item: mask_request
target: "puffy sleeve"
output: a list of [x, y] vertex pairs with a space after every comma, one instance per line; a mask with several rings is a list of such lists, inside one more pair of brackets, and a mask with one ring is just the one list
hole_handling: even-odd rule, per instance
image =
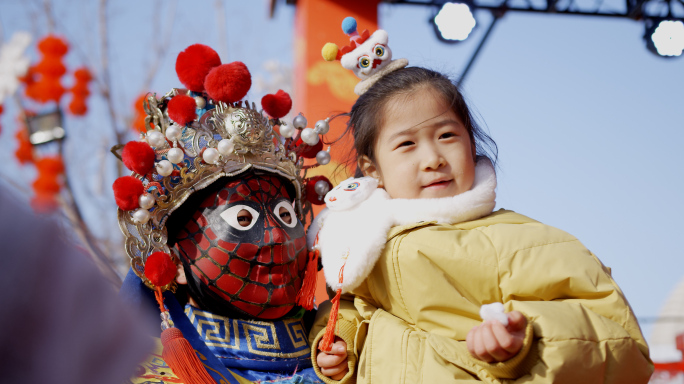
[[538, 359], [525, 376], [519, 378], [514, 382], [529, 382], [531, 377], [554, 383], [647, 383], [653, 371], [653, 365], [649, 357], [648, 348], [631, 308], [620, 289], [611, 277], [610, 272], [597, 258], [576, 239], [567, 234], [564, 238], [538, 242], [510, 252], [503, 251], [499, 256], [499, 284], [503, 301], [507, 311], [517, 310], [523, 313], [531, 324], [533, 332], [533, 349]]
[[[347, 345], [347, 355], [349, 371], [340, 381], [333, 380], [321, 374], [320, 369], [315, 359], [318, 352], [318, 345], [323, 337], [328, 320], [331, 306], [330, 300], [320, 304], [309, 338], [312, 349], [312, 361], [314, 369], [319, 378], [328, 384], [351, 384], [356, 383], [356, 368], [366, 337], [368, 325], [371, 317], [377, 308], [364, 299], [362, 295], [342, 295], [335, 332], [336, 336], [340, 337]], [[364, 291], [365, 282], [362, 287], [355, 290]]]

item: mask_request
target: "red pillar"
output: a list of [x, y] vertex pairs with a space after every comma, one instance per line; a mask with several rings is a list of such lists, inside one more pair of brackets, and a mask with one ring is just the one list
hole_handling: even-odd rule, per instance
[[[340, 46], [349, 45], [349, 38], [342, 32], [341, 25], [344, 18], [351, 16], [357, 20], [359, 30], [368, 29], [372, 34], [377, 28], [377, 11], [379, 0], [297, 0], [296, 6], [294, 47], [295, 51], [294, 92], [294, 110], [303, 112], [309, 122], [308, 126], [312, 128], [316, 121], [333, 115], [349, 111], [357, 97], [352, 90], [359, 80], [351, 71], [342, 68], [339, 61], [329, 62], [324, 61], [321, 55], [321, 49], [328, 41]], [[351, 141], [347, 139], [333, 145], [331, 150], [332, 160], [328, 165], [314, 169], [307, 176], [320, 174], [330, 177], [334, 185], [350, 176], [339, 165], [352, 160]], [[346, 118], [339, 118], [332, 121], [330, 132], [324, 136], [327, 142], [337, 138], [343, 133], [346, 126]], [[323, 274], [319, 273], [316, 297], [318, 303], [327, 299]]]

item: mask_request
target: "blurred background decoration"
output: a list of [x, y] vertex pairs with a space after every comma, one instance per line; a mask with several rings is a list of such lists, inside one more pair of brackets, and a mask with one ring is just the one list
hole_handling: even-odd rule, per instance
[[[322, 61], [320, 50], [326, 42], [344, 42], [341, 19], [354, 15], [361, 30], [387, 29], [394, 56], [408, 58], [411, 65], [425, 66], [451, 75], [461, 87], [499, 147], [498, 207], [512, 209], [576, 235], [609, 267], [635, 310], [650, 344], [654, 360], [665, 364], [653, 381], [684, 384], [681, 372], [682, 349], [676, 338], [684, 332], [683, 256], [684, 206], [683, 150], [684, 62], [680, 57], [684, 46], [684, 0], [464, 0], [456, 3], [439, 0], [254, 0], [161, 1], [7, 0], [0, 2], [0, 176], [0, 181], [39, 211], [61, 216], [68, 234], [91, 254], [107, 278], [116, 286], [128, 268], [117, 223], [111, 183], [126, 172], [109, 148], [136, 139], [145, 128], [142, 100], [149, 92], [161, 95], [179, 84], [174, 69], [176, 55], [187, 46], [198, 42], [215, 48], [223, 62], [243, 61], [251, 71], [255, 85], [247, 96], [254, 101], [276, 88], [293, 95], [292, 117], [302, 111], [312, 122], [347, 111], [356, 98], [352, 90], [358, 79], [338, 64]], [[346, 176], [350, 142], [345, 139], [332, 147], [332, 162], [314, 171], [331, 176], [334, 184]], [[335, 118], [328, 137], [336, 137], [344, 131], [345, 118]]]

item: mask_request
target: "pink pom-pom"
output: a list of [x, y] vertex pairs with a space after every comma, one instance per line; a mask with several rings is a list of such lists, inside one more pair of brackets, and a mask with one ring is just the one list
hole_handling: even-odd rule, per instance
[[156, 157], [154, 150], [147, 143], [138, 141], [131, 141], [125, 145], [122, 151], [122, 161], [126, 167], [140, 175], [145, 175], [151, 171], [154, 166], [154, 162]]
[[262, 107], [265, 112], [269, 115], [274, 118], [280, 118], [285, 116], [291, 110], [292, 104], [292, 100], [289, 94], [282, 90], [278, 90], [276, 94], [268, 94], [263, 97], [261, 101]]
[[196, 103], [193, 97], [186, 95], [178, 95], [169, 100], [167, 111], [170, 118], [179, 125], [184, 126], [188, 123], [193, 121], [197, 117], [196, 108]]
[[142, 181], [132, 176], [124, 176], [115, 180], [113, 187], [114, 195], [117, 206], [122, 210], [127, 211], [135, 209], [139, 207], [138, 199], [144, 192]]
[[178, 55], [176, 62], [176, 72], [180, 81], [190, 90], [196, 92], [203, 92], [205, 78], [212, 68], [222, 65], [218, 53], [208, 46], [200, 44], [195, 44], [188, 47]]
[[155, 252], [149, 255], [145, 263], [144, 274], [154, 286], [162, 287], [172, 282], [176, 275], [177, 269], [169, 254], [162, 252]]
[[233, 62], [228, 64], [224, 64], [212, 69], [207, 76], [205, 80], [204, 87], [211, 98], [227, 103], [231, 103], [239, 101], [247, 94], [251, 86], [251, 75], [245, 64], [241, 62]]

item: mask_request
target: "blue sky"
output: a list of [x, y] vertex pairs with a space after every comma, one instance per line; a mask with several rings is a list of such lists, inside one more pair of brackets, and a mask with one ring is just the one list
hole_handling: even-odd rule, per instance
[[[684, 142], [684, 58], [666, 60], [655, 56], [644, 48], [642, 24], [628, 19], [509, 13], [498, 23], [462, 87], [467, 97], [499, 147], [498, 207], [511, 209], [574, 234], [611, 269], [639, 317], [656, 317], [668, 294], [684, 274], [683, 234], [684, 200], [683, 190]], [[222, 10], [206, 0], [201, 8], [180, 0], [172, 28], [161, 27], [163, 34], [171, 33], [168, 52], [150, 88], [162, 93], [179, 84], [173, 71], [176, 53], [196, 41], [213, 46], [225, 61], [243, 60], [255, 76], [264, 75], [263, 62], [272, 58], [292, 67], [294, 7], [280, 4], [274, 19], [267, 19], [267, 1], [228, 1]], [[70, 159], [80, 164], [78, 172], [94, 175], [85, 179], [73, 174], [77, 196], [88, 204], [86, 215], [99, 234], [117, 230], [112, 199], [108, 193], [113, 177], [114, 161], [105, 152], [113, 139], [102, 100], [93, 97], [88, 118], [67, 120], [67, 133], [76, 138], [68, 145]], [[110, 16], [114, 94], [118, 108], [125, 112], [135, 97], [151, 62], [152, 16], [166, 20], [170, 2], [139, 2], [111, 1]], [[383, 5], [380, 9], [380, 26], [388, 31], [394, 57], [407, 57], [412, 65], [426, 66], [458, 77], [490, 21], [488, 12], [476, 13], [479, 25], [467, 42], [455, 45], [440, 44], [427, 21], [431, 12], [424, 7]], [[94, 2], [67, 0], [54, 2], [59, 31], [79, 46], [69, 54], [67, 61], [73, 65], [98, 58], [96, 11]], [[45, 23], [39, 12], [41, 2], [1, 1], [0, 20], [5, 41], [16, 30], [45, 33]], [[0, 160], [13, 166], [2, 172], [3, 178], [28, 186], [33, 173], [14, 166], [13, 108], [10, 104], [3, 115]], [[217, 18], [222, 12], [225, 22], [225, 37], [219, 36]], [[154, 4], [165, 4], [166, 8], [154, 10]], [[647, 335], [651, 325], [644, 324]]]

